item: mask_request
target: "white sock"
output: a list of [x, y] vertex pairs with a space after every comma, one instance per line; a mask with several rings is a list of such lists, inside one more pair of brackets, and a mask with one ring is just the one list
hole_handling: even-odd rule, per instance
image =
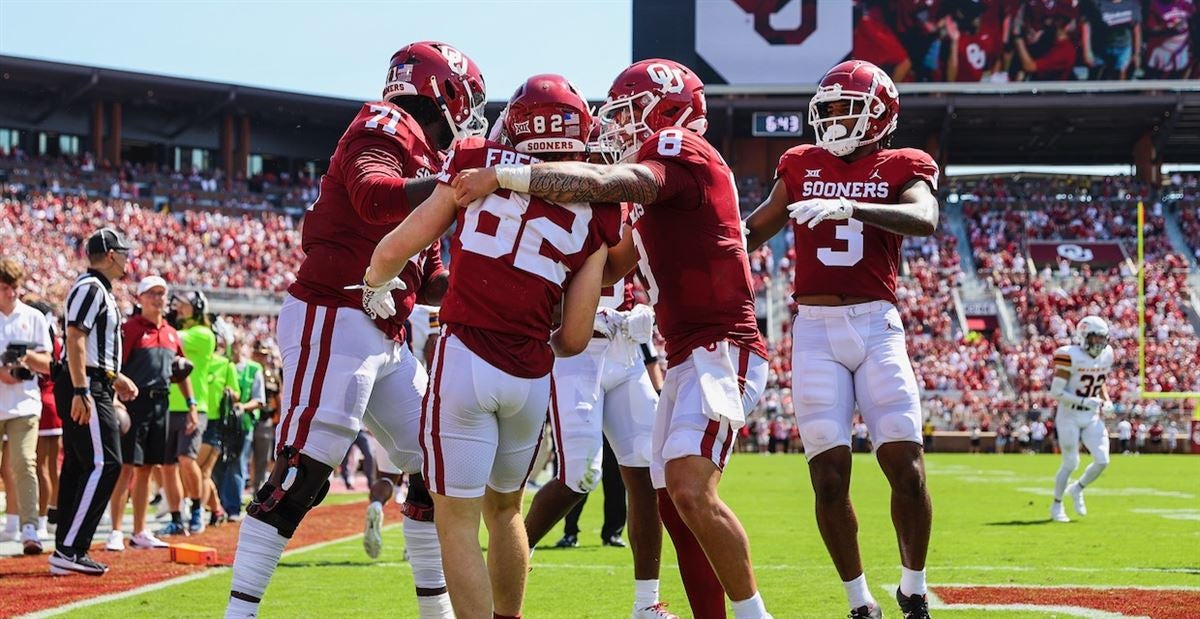
[[48, 516], [40, 516], [38, 519], [38, 530], [45, 530], [48, 525]]
[[917, 571], [911, 570], [902, 566], [902, 574], [899, 587], [902, 594], [906, 596], [915, 595], [923, 595], [927, 594], [926, 575], [924, 569]]
[[436, 596], [418, 596], [417, 599], [419, 615], [419, 619], [454, 619], [454, 614], [448, 593], [443, 593]]
[[441, 553], [435, 523], [418, 521], [406, 517], [403, 522], [403, 531], [414, 580], [414, 586], [422, 588], [438, 588], [446, 586], [442, 565]]
[[765, 606], [760, 594], [757, 591], [751, 598], [740, 601], [731, 601], [731, 606], [734, 612], [735, 619], [760, 619], [768, 616], [766, 611]]
[[257, 617], [258, 609], [258, 604], [230, 597], [225, 614], [225, 619], [247, 619]]
[[12, 513], [7, 513], [6, 516], [5, 529], [6, 533], [15, 533], [18, 531], [19, 519], [19, 515]]
[[858, 577], [850, 581], [843, 581], [843, 585], [846, 592], [849, 603], [852, 610], [865, 606], [877, 605], [876, 601], [870, 593], [864, 573]]
[[[261, 599], [277, 566], [288, 539], [279, 534], [274, 527], [255, 518], [249, 517], [243, 520], [240, 526], [238, 544], [234, 560], [231, 590]], [[230, 596], [226, 612], [226, 618], [257, 616], [258, 604], [235, 598]]]
[[659, 602], [659, 593], [660, 583], [658, 579], [650, 579], [648, 580], [635, 580], [635, 609], [639, 609], [651, 607]]

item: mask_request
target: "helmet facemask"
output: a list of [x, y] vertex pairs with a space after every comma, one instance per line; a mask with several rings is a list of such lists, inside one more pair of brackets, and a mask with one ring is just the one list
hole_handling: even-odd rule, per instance
[[1102, 354], [1104, 350], [1108, 345], [1108, 334], [1097, 332], [1087, 332], [1084, 337], [1083, 346], [1085, 350], [1091, 357], [1095, 358]]
[[662, 98], [649, 91], [610, 99], [600, 106], [595, 115], [600, 123], [600, 134], [598, 140], [599, 151], [608, 163], [613, 164], [624, 162], [634, 157], [644, 140], [648, 138], [653, 131], [644, 120]]
[[[878, 96], [864, 92], [843, 90], [840, 84], [818, 89], [809, 104], [809, 123], [814, 131], [816, 144], [835, 156], [842, 157], [850, 154], [862, 146], [874, 143], [891, 134], [897, 125], [895, 117], [887, 128], [871, 138], [865, 138], [872, 120], [882, 117], [887, 112], [887, 106]], [[835, 114], [837, 103], [846, 103], [846, 111]], [[848, 120], [854, 122], [848, 130], [844, 122]]]
[[469, 80], [463, 79], [459, 84], [465, 91], [462, 95], [470, 104], [468, 116], [461, 122], [456, 122], [446, 101], [446, 96], [453, 97], [458, 93], [453, 92], [454, 85], [447, 82], [445, 86], [446, 93], [440, 88], [436, 78], [431, 76], [430, 84], [435, 95], [435, 100], [454, 136], [451, 146], [458, 141], [470, 137], [482, 137], [487, 135], [488, 123], [484, 113], [486, 102], [486, 98], [483, 91], [475, 92]]

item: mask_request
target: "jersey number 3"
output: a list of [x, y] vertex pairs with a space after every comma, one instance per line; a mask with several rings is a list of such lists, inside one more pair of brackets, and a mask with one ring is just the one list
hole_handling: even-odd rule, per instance
[[[545, 216], [530, 216], [526, 196], [514, 193], [507, 199], [494, 194], [485, 197], [481, 204], [469, 206], [465, 211], [463, 228], [459, 238], [463, 250], [493, 258], [501, 258], [511, 254], [513, 267], [535, 275], [561, 286], [565, 281], [568, 269], [561, 261], [540, 253], [544, 242], [565, 255], [575, 254], [583, 249], [587, 239], [592, 213], [590, 205], [560, 205], [574, 214], [569, 230]], [[489, 232], [481, 230], [480, 219], [485, 213], [498, 221]]]
[[835, 227], [835, 235], [837, 239], [846, 241], [846, 249], [838, 250], [832, 248], [822, 247], [817, 249], [817, 257], [824, 265], [834, 267], [850, 267], [855, 265], [864, 258], [864, 224], [860, 221], [853, 219], [849, 219]]

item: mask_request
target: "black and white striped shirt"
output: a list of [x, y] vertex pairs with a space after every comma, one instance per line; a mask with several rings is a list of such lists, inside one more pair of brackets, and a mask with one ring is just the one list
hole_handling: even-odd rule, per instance
[[119, 308], [111, 291], [111, 284], [105, 276], [97, 271], [90, 269], [78, 277], [68, 294], [66, 306], [66, 318], [68, 326], [73, 326], [88, 334], [86, 349], [86, 366], [114, 372], [120, 372], [122, 356], [121, 325]]

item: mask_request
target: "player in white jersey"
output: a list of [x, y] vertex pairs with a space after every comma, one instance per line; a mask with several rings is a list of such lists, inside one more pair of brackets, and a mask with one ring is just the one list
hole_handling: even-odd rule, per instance
[[629, 534], [634, 560], [635, 594], [633, 619], [676, 619], [658, 599], [662, 532], [655, 491], [650, 476], [651, 439], [658, 397], [643, 360], [641, 346], [651, 341], [655, 318], [650, 306], [634, 303], [632, 274], [616, 285], [604, 287], [595, 319], [593, 338], [581, 355], [557, 358], [552, 371], [554, 386], [549, 416], [556, 453], [558, 475], [538, 490], [524, 520], [530, 548], [534, 548], [557, 523], [602, 480], [603, 438], [607, 437], [615, 455], [626, 490], [628, 505]]
[[[1056, 423], [1063, 460], [1056, 476], [1055, 492], [1050, 514], [1052, 519], [1059, 522], [1069, 522], [1062, 501], [1064, 492], [1072, 497], [1076, 513], [1081, 516], [1087, 515], [1082, 491], [1097, 479], [1109, 463], [1109, 437], [1101, 415], [1111, 405], [1104, 384], [1112, 368], [1114, 355], [1112, 347], [1108, 345], [1109, 329], [1104, 320], [1096, 316], [1086, 316], [1078, 323], [1075, 333], [1075, 343], [1058, 348], [1054, 355], [1055, 373], [1052, 380], [1050, 394], [1058, 400]], [[1079, 447], [1081, 440], [1093, 457], [1093, 461], [1076, 482], [1068, 484], [1071, 476], [1080, 464]]]
[[428, 368], [438, 341], [441, 327], [439, 314], [441, 310], [436, 306], [415, 304], [409, 318], [409, 327], [407, 331], [410, 337], [409, 345], [414, 355], [419, 361], [423, 367]]

